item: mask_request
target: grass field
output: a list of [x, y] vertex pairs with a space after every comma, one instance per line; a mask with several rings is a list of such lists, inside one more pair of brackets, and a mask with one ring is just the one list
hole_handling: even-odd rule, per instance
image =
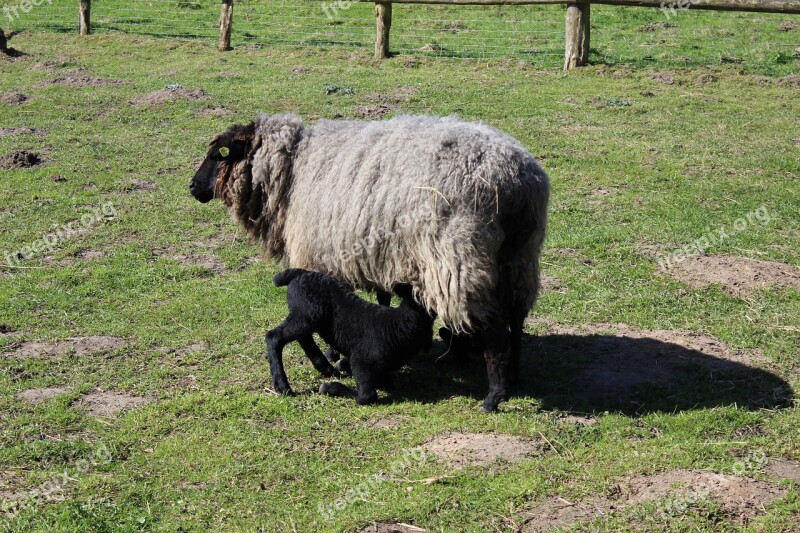
[[[559, 526], [586, 531], [794, 531], [800, 529], [800, 413], [797, 368], [800, 357], [800, 141], [797, 60], [755, 65], [597, 65], [567, 74], [517, 58], [481, 60], [399, 56], [376, 65], [368, 48], [244, 48], [220, 55], [209, 40], [183, 41], [107, 32], [84, 39], [62, 33], [27, 31], [10, 42], [27, 55], [0, 61], [0, 163], [32, 162], [6, 155], [27, 149], [43, 159], [38, 166], [0, 170], [0, 527], [15, 531], [391, 531], [384, 523], [403, 523], [433, 531], [533, 531]], [[233, 122], [249, 121], [256, 112], [297, 112], [307, 119], [425, 113], [485, 121], [516, 137], [540, 158], [553, 183], [550, 224], [544, 257], [545, 289], [527, 327], [522, 385], [495, 416], [477, 410], [487, 386], [483, 364], [457, 365], [441, 342], [399, 374], [395, 389], [369, 408], [315, 394], [321, 380], [296, 346], [287, 349], [286, 368], [298, 397], [271, 395], [262, 338], [286, 314], [285, 292], [270, 285], [277, 264], [257, 260], [257, 247], [238, 232], [219, 203], [199, 204], [188, 193], [189, 182], [211, 136]], [[679, 261], [663, 273], [657, 260], [722, 228], [728, 236], [708, 245], [704, 256]], [[333, 84], [353, 89], [328, 95], [325, 88]], [[184, 88], [152, 94], [176, 83]]]

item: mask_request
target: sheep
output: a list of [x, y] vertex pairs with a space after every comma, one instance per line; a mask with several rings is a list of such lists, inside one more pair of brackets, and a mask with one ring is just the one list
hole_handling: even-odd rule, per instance
[[265, 338], [273, 388], [283, 394], [293, 394], [282, 364], [282, 350], [287, 343], [297, 340], [311, 362], [324, 377], [339, 375], [325, 358], [313, 338], [313, 333], [318, 333], [323, 340], [339, 351], [349, 355], [349, 365], [357, 385], [357, 392], [339, 383], [333, 382], [323, 384], [319, 392], [335, 396], [355, 396], [358, 404], [365, 405], [377, 401], [376, 387], [387, 388], [392, 372], [400, 368], [408, 358], [431, 345], [433, 319], [426, 309], [414, 300], [412, 288], [406, 284], [395, 285], [394, 292], [404, 300], [397, 308], [369, 303], [355, 295], [350, 288], [330, 276], [301, 269], [290, 269], [276, 275], [273, 280], [276, 286], [288, 286], [287, 295], [289, 314], [281, 324], [266, 333]]
[[531, 154], [515, 139], [485, 124], [465, 122], [454, 117], [400, 116], [384, 121], [324, 120], [307, 127], [297, 115], [260, 115], [248, 125], [234, 125], [212, 139], [206, 156], [190, 184], [191, 194], [202, 203], [218, 197], [252, 238], [261, 241], [265, 256], [278, 258], [283, 265], [327, 273], [352, 286], [388, 292], [395, 283], [411, 283], [416, 298], [454, 333], [471, 338], [470, 344], [484, 353], [490, 389], [481, 408], [492, 412], [508, 396], [510, 384], [518, 378], [520, 349], [524, 320], [539, 294], [539, 258], [545, 236], [550, 181]]

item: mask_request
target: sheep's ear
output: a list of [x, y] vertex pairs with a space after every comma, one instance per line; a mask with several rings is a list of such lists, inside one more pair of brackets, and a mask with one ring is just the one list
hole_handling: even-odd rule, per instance
[[208, 155], [210, 159], [218, 161], [238, 161], [244, 159], [246, 156], [246, 151], [247, 145], [240, 141], [235, 141], [227, 145], [213, 148]]

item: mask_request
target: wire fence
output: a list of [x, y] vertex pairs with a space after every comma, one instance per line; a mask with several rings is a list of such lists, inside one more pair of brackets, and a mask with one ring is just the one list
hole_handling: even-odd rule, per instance
[[[763, 71], [779, 73], [797, 71], [800, 64], [800, 16], [692, 10], [679, 10], [672, 17], [657, 9], [593, 5], [590, 62], [615, 64], [622, 63], [663, 65], [737, 64]], [[563, 64], [565, 5], [491, 6], [458, 6], [394, 4], [391, 49], [393, 53], [426, 56], [465, 58], [510, 58], [523, 59], [541, 67], [557, 67]], [[233, 46], [292, 47], [329, 47], [371, 50], [375, 39], [374, 4], [353, 2], [343, 9], [336, 4], [307, 0], [242, 0], [234, 3]], [[92, 28], [94, 33], [115, 32], [164, 38], [199, 39], [214, 43], [218, 38], [219, 3], [211, 0], [98, 0], [92, 4]], [[22, 12], [20, 0], [11, 0], [4, 8], [4, 24], [13, 30], [34, 29], [73, 33], [77, 31], [77, 0], [41, 0], [27, 12]], [[8, 11], [16, 5], [18, 12]]]

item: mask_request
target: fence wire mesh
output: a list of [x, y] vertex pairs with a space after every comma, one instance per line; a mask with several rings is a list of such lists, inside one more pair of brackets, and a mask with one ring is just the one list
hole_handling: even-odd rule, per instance
[[[796, 70], [800, 62], [800, 16], [677, 9], [674, 14], [655, 9], [593, 5], [591, 16], [591, 62], [615, 63], [688, 65], [734, 63], [779, 72]], [[560, 66], [563, 60], [565, 5], [518, 6], [458, 6], [394, 4], [391, 37], [391, 52], [421, 56], [486, 58], [499, 57], [524, 59], [543, 67]], [[375, 37], [374, 5], [370, 3], [324, 2], [313, 0], [242, 0], [234, 3], [233, 46], [372, 48]], [[219, 3], [211, 0], [98, 0], [92, 4], [92, 26], [95, 33], [114, 32], [170, 38], [198, 39], [214, 42], [218, 39]], [[76, 32], [78, 0], [39, 0], [39, 6], [12, 0], [3, 6], [4, 25], [14, 30], [35, 29], [65, 32]]]

